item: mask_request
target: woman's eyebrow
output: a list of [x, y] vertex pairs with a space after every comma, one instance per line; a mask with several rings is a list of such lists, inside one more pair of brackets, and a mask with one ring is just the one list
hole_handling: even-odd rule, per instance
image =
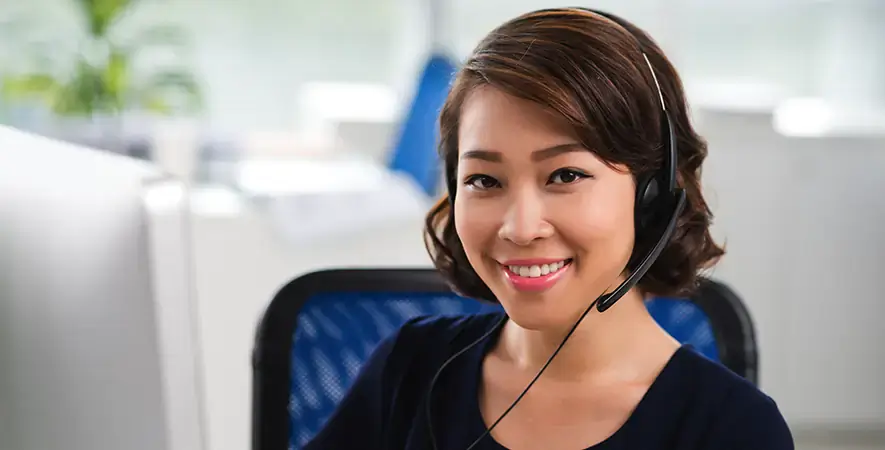
[[[580, 143], [574, 142], [570, 143], [561, 144], [537, 150], [532, 153], [532, 160], [536, 162], [551, 158], [564, 153], [580, 151], [587, 151]], [[492, 162], [501, 162], [503, 158], [503, 153], [497, 150], [481, 149], [474, 149], [463, 152], [460, 158], [461, 160], [474, 159]]]

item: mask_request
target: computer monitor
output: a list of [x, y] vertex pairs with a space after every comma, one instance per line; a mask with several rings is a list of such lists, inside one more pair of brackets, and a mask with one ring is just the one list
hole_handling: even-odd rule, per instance
[[168, 178], [149, 163], [106, 152], [79, 147], [0, 126], [0, 448], [7, 450], [203, 450], [195, 321], [191, 292], [186, 193], [182, 184]]

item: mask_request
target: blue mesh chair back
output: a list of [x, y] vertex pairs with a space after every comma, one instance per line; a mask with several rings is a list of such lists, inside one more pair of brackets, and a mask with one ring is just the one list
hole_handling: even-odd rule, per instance
[[407, 174], [429, 195], [434, 196], [441, 185], [441, 180], [437, 152], [438, 133], [437, 128], [439, 113], [449, 92], [451, 81], [457, 69], [455, 63], [443, 55], [435, 54], [427, 62], [419, 80], [415, 96], [402, 125], [399, 136], [393, 151], [390, 164], [391, 170]]
[[[500, 306], [454, 295], [434, 270], [336, 270], [312, 273], [291, 282], [278, 293], [268, 308], [259, 328], [254, 359], [253, 450], [299, 449], [318, 431], [343, 397], [365, 361], [379, 342], [411, 318], [422, 315], [461, 315], [500, 310]], [[697, 294], [691, 298], [654, 298], [647, 303], [650, 313], [675, 339], [692, 346], [701, 354], [724, 365], [755, 383], [757, 360], [753, 328], [742, 302], [723, 284], [704, 279]]]

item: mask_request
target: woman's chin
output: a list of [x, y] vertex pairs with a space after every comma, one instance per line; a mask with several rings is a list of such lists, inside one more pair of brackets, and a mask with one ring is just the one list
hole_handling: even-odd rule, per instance
[[556, 311], [555, 309], [537, 302], [531, 304], [519, 304], [507, 303], [503, 305], [505, 310], [511, 321], [521, 328], [534, 331], [559, 330], [573, 326], [574, 322], [571, 315], [564, 311]]

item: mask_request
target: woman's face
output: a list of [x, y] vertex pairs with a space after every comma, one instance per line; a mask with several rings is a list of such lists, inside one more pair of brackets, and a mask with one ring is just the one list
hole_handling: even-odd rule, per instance
[[533, 103], [510, 96], [492, 87], [482, 87], [471, 92], [462, 108], [458, 138], [459, 156], [455, 205], [455, 225], [469, 261], [474, 269], [501, 302], [511, 318], [521, 326], [530, 329], [560, 328], [572, 325], [594, 299], [619, 283], [633, 247], [635, 186], [632, 175], [624, 168], [611, 168], [581, 145], [565, 123]]

